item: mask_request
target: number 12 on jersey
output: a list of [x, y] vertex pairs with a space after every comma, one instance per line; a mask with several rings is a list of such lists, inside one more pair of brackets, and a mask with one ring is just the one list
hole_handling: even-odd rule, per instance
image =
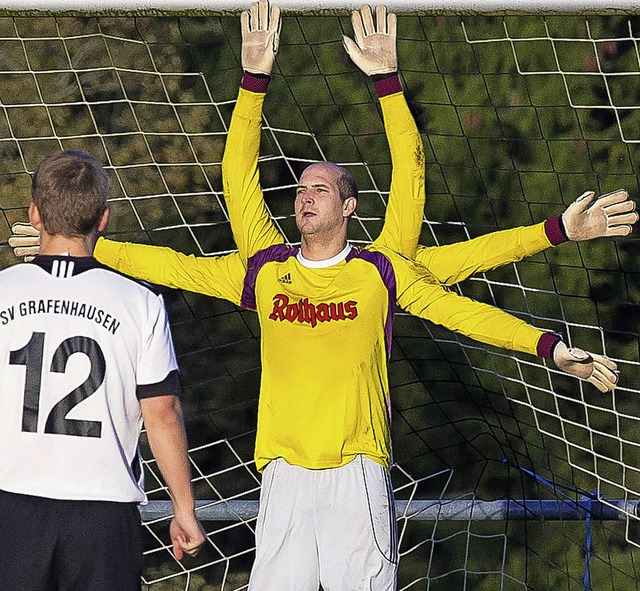
[[[65, 373], [68, 361], [73, 354], [81, 353], [87, 356], [90, 362], [90, 373], [84, 382], [67, 394], [52, 407], [45, 421], [44, 433], [53, 434], [101, 438], [102, 426], [101, 421], [84, 420], [67, 418], [68, 413], [76, 406], [96, 392], [104, 380], [106, 369], [105, 357], [99, 345], [94, 339], [84, 336], [73, 336], [65, 339], [55, 350], [48, 371], [55, 373]], [[9, 363], [13, 365], [25, 365], [26, 371], [22, 419], [22, 432], [37, 432], [44, 360], [45, 333], [35, 331], [28, 343], [20, 349], [10, 352]]]

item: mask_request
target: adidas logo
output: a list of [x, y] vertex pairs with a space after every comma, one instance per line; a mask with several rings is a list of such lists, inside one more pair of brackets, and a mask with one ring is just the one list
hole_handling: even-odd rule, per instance
[[290, 273], [286, 273], [286, 274], [276, 280], [280, 283], [287, 284], [292, 284], [291, 274]]

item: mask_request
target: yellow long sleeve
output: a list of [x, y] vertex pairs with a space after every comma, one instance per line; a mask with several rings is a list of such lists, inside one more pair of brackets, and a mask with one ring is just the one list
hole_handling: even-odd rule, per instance
[[452, 285], [466, 279], [473, 274], [485, 272], [510, 263], [517, 262], [529, 256], [539, 253], [552, 245], [545, 232], [545, 222], [534, 225], [504, 230], [484, 235], [473, 239], [444, 246], [430, 247], [418, 246], [415, 258], [422, 264], [443, 284]]
[[412, 260], [384, 249], [379, 249], [392, 263], [396, 280], [396, 299], [401, 308], [412, 314], [430, 321], [484, 343], [511, 350], [537, 355], [537, 345], [544, 332], [528, 324], [524, 321], [494, 306], [476, 301], [447, 290], [438, 281], [426, 268]]
[[258, 163], [261, 129], [261, 115], [265, 94], [251, 91], [240, 88], [236, 105], [232, 117], [222, 162], [222, 170], [224, 197], [228, 210], [232, 231], [241, 257], [245, 261], [259, 251], [270, 246], [283, 243], [284, 238], [277, 229], [267, 211], [259, 178]]
[[199, 257], [183, 254], [166, 247], [161, 247], [123, 242], [118, 242], [100, 238], [96, 245], [94, 255], [98, 261], [123, 273], [142, 280], [172, 288], [182, 289], [228, 300], [235, 304], [240, 305], [245, 273], [245, 267], [239, 254], [235, 253], [228, 255], [213, 257]]
[[401, 92], [388, 95], [380, 98], [385, 128], [391, 156], [392, 170], [391, 184], [384, 225], [379, 237], [373, 242], [377, 245], [390, 248], [407, 256], [414, 256], [418, 242], [422, 223], [425, 199], [425, 158], [422, 140], [403, 93]]

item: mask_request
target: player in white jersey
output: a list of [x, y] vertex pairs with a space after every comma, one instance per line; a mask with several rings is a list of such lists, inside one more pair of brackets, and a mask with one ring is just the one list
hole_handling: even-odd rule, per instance
[[133, 591], [141, 588], [142, 560], [142, 534], [137, 504], [145, 500], [138, 439], [144, 418], [150, 444], [171, 493], [175, 515], [170, 527], [176, 558], [195, 553], [206, 537], [195, 515], [186, 440], [179, 398], [181, 387], [166, 313], [161, 297], [145, 285], [101, 265], [92, 256], [95, 242], [108, 221], [108, 175], [96, 158], [78, 150], [54, 153], [43, 160], [34, 175], [29, 213], [32, 224], [41, 231], [41, 254], [31, 262], [0, 271], [0, 448], [0, 589], [7, 591]]

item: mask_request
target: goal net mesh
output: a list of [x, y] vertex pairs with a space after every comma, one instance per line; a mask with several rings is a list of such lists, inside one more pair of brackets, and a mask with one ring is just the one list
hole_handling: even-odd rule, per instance
[[[390, 377], [392, 393], [395, 491], [398, 500], [438, 500], [435, 516], [421, 521], [409, 510], [399, 512], [400, 552], [399, 588], [439, 590], [638, 589], [637, 548], [640, 539], [634, 504], [640, 493], [639, 355], [640, 243], [635, 235], [625, 239], [567, 244], [460, 284], [459, 292], [499, 306], [539, 327], [560, 332], [572, 343], [615, 359], [621, 369], [618, 389], [608, 396], [561, 374], [542, 360], [485, 346], [403, 313], [396, 315]], [[628, 16], [400, 16], [398, 26], [401, 78], [424, 141], [427, 159], [427, 198], [421, 244], [444, 245], [495, 230], [538, 222], [558, 214], [587, 188], [600, 194], [624, 187], [637, 198], [640, 131], [640, 17]], [[31, 174], [44, 154], [63, 148], [81, 148], [105, 160], [112, 178], [110, 235], [115, 239], [152, 243], [199, 255], [225, 254], [235, 249], [222, 197], [221, 162], [226, 134], [241, 75], [238, 16], [126, 17], [0, 17], [0, 265], [17, 263], [7, 243], [12, 222], [26, 220]], [[260, 480], [252, 461], [260, 369], [258, 324], [254, 315], [225, 302], [188, 293], [165, 293], [185, 388], [184, 403], [196, 495], [206, 505], [227, 507], [234, 519], [205, 522], [208, 541], [198, 557], [179, 563], [170, 554], [167, 516], [147, 518], [144, 587], [149, 591], [245, 589], [253, 557], [255, 516], [241, 511], [239, 502], [257, 500]], [[369, 81], [348, 61], [340, 37], [351, 32], [349, 17], [305, 14], [284, 17], [279, 55], [265, 105], [260, 169], [269, 212], [292, 244], [299, 240], [291, 214], [296, 177], [307, 163], [325, 159], [343, 164], [356, 176], [362, 192], [350, 239], [366, 244], [381, 230], [390, 179], [390, 159], [375, 93]], [[489, 519], [473, 509], [475, 502], [509, 500], [518, 508], [538, 499], [555, 500], [567, 510], [600, 501], [580, 518], [524, 511]], [[154, 462], [147, 452], [147, 485], [150, 500], [169, 500]], [[472, 507], [467, 516], [443, 517], [447, 507]], [[600, 519], [602, 508], [612, 508], [614, 519]]]

